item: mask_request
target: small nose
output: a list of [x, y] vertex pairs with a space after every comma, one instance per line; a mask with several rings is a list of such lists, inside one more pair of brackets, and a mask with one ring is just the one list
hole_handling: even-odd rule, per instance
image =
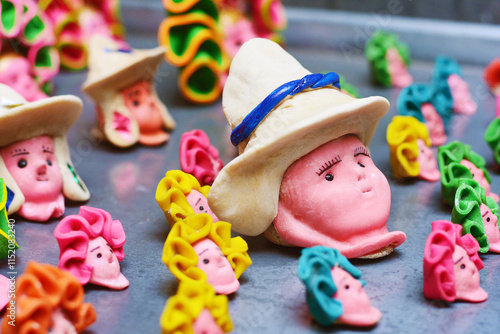
[[42, 175], [46, 174], [47, 170], [47, 166], [45, 162], [44, 164], [40, 165], [37, 169], [37, 171], [38, 175]]
[[357, 181], [360, 181], [365, 179], [366, 178], [366, 174], [364, 168], [362, 168], [359, 166], [358, 165]]

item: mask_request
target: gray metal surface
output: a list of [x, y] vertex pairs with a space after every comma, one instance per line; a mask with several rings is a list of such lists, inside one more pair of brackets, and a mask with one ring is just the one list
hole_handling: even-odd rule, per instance
[[[166, 221], [154, 198], [156, 186], [166, 171], [179, 168], [178, 150], [180, 137], [183, 132], [198, 128], [206, 131], [226, 163], [237, 154], [229, 141], [229, 130], [223, 114], [220, 101], [210, 106], [193, 106], [181, 98], [176, 85], [176, 70], [164, 63], [157, 78], [158, 92], [179, 125], [167, 145], [154, 148], [138, 146], [122, 151], [92, 137], [91, 130], [95, 122], [94, 105], [79, 89], [86, 73], [62, 73], [56, 80], [57, 94], [76, 94], [84, 99], [84, 112], [68, 135], [74, 164], [91, 192], [91, 198], [86, 204], [107, 210], [123, 223], [127, 238], [122, 271], [130, 281], [130, 287], [122, 292], [92, 286], [86, 286], [86, 300], [94, 304], [98, 315], [98, 321], [88, 329], [87, 333], [160, 333], [159, 319], [166, 301], [176, 290], [177, 282], [161, 261], [162, 248], [169, 229]], [[311, 72], [337, 71], [358, 88], [362, 96], [383, 95], [392, 102], [390, 111], [382, 120], [370, 146], [375, 163], [388, 177], [392, 191], [392, 208], [388, 225], [390, 230], [403, 230], [407, 235], [407, 241], [388, 257], [377, 260], [353, 260], [367, 282], [366, 289], [374, 305], [380, 309], [383, 315], [381, 322], [369, 331], [375, 333], [468, 333], [474, 331], [485, 333], [496, 331], [500, 322], [498, 316], [500, 289], [497, 279], [500, 274], [500, 255], [490, 254], [482, 256], [486, 267], [481, 272], [482, 286], [489, 294], [489, 300], [479, 304], [460, 303], [448, 304], [426, 300], [422, 293], [422, 262], [424, 242], [433, 220], [450, 218], [451, 208], [442, 204], [439, 184], [420, 181], [401, 182], [393, 179], [388, 158], [389, 152], [385, 138], [385, 130], [392, 116], [396, 114], [395, 103], [399, 90], [371, 86], [367, 65], [362, 57], [355, 55], [348, 60], [341, 54], [318, 45], [312, 50], [293, 43], [289, 50]], [[245, 237], [253, 263], [242, 276], [240, 290], [230, 298], [230, 311], [236, 333], [324, 333], [335, 329], [322, 329], [309, 316], [303, 287], [296, 274], [300, 249], [277, 246], [259, 237]], [[482, 82], [482, 66], [466, 65], [463, 73], [480, 108], [473, 117], [455, 116], [449, 140], [462, 139], [491, 164], [491, 153], [481, 137], [488, 123], [494, 116], [494, 100]], [[53, 233], [58, 220], [42, 223], [27, 222], [17, 216], [12, 216], [16, 221], [16, 234], [20, 248], [17, 252], [16, 269], [20, 274], [29, 260], [57, 264], [59, 251]], [[135, 48], [152, 47], [156, 45], [156, 31], [136, 32], [129, 29], [130, 41]], [[432, 62], [415, 60], [410, 70], [416, 81], [429, 81], [432, 69]], [[500, 176], [492, 174], [492, 191], [500, 193]], [[79, 203], [67, 203], [66, 215], [78, 213]], [[0, 263], [0, 274], [5, 274], [8, 270], [6, 261]], [[335, 332], [351, 331], [346, 327], [338, 327]]]

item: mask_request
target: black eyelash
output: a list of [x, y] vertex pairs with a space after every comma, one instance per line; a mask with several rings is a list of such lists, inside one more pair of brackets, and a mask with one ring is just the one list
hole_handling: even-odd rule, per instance
[[370, 157], [370, 156], [366, 148], [362, 146], [359, 147], [354, 150], [354, 157], [357, 157], [359, 155], [364, 155], [368, 157]]
[[42, 146], [43, 152], [48, 153], [53, 153], [53, 149], [52, 151], [51, 147]]
[[327, 170], [336, 164], [342, 161], [339, 154], [335, 158], [329, 161], [328, 161], [322, 165], [317, 173], [318, 177], [319, 176], [325, 172]]

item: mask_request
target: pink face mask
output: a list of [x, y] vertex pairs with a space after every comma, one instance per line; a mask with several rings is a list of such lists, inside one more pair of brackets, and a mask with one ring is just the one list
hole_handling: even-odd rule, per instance
[[429, 132], [430, 139], [433, 146], [440, 146], [445, 144], [447, 139], [444, 126], [442, 119], [437, 112], [432, 104], [426, 103], [421, 106], [421, 111], [424, 118], [426, 126]]
[[211, 313], [208, 309], [204, 308], [198, 317], [193, 324], [193, 330], [194, 334], [223, 334], [224, 332], [216, 322]]
[[471, 162], [468, 160], [464, 159], [459, 163], [466, 167], [471, 171], [473, 179], [478, 182], [480, 186], [484, 188], [486, 193], [486, 197], [491, 196], [495, 202], [499, 202], [499, 196], [496, 194], [491, 192], [490, 188], [490, 184], [486, 179], [484, 175], [484, 172], [479, 168], [478, 168]]
[[500, 232], [499, 228], [497, 224], [498, 220], [497, 216], [493, 214], [487, 205], [481, 204], [480, 208], [481, 210], [482, 219], [486, 232], [490, 246], [489, 251], [492, 252], [500, 253]]
[[10, 63], [0, 73], [0, 82], [11, 87], [25, 98], [29, 102], [35, 101], [49, 97], [44, 93], [42, 92], [34, 79], [30, 74], [30, 65], [27, 59], [21, 58], [15, 58], [11, 60], [5, 60]]
[[214, 223], [220, 220], [218, 218], [215, 214], [211, 209], [208, 204], [208, 200], [207, 199], [203, 194], [198, 191], [193, 189], [186, 197], [187, 200], [190, 205], [193, 209], [195, 213], [196, 214], [203, 213], [207, 213], [211, 216]]
[[412, 77], [409, 73], [407, 68], [403, 60], [399, 54], [396, 48], [389, 48], [386, 53], [386, 59], [388, 63], [388, 69], [390, 76], [392, 85], [395, 87], [402, 88], [409, 86], [413, 81]]
[[203, 239], [193, 246], [194, 250], [198, 256], [198, 262], [197, 267], [203, 271], [206, 275], [208, 283], [212, 285], [215, 291], [219, 294], [223, 294], [227, 295], [237, 291], [240, 285], [239, 281], [236, 279], [235, 274], [229, 262], [218, 246], [211, 239]]
[[377, 257], [386, 255], [405, 241], [406, 235], [402, 232], [388, 232], [386, 224], [390, 213], [391, 195], [388, 181], [382, 173], [374, 164], [366, 148], [355, 136], [347, 135], [336, 139], [316, 149], [293, 163], [286, 172], [281, 185], [277, 216], [274, 221], [275, 229], [284, 241], [296, 246], [309, 247], [320, 245], [336, 248], [347, 258], [352, 258], [370, 255]]
[[457, 299], [475, 302], [481, 302], [487, 299], [488, 295], [480, 286], [480, 277], [479, 272], [475, 264], [470, 259], [465, 249], [460, 246], [456, 245], [453, 255], [455, 284], [456, 296]]
[[5, 163], [7, 168], [19, 187], [25, 198], [25, 202], [18, 212], [22, 216], [31, 220], [41, 221], [45, 221], [52, 217], [60, 217], [65, 211], [64, 198], [62, 194], [62, 178], [54, 151], [54, 146], [52, 138], [48, 136], [40, 136], [34, 138], [8, 145], [0, 149], [0, 153]]
[[477, 105], [472, 98], [468, 85], [459, 75], [455, 74], [451, 74], [447, 79], [453, 100], [453, 107], [456, 112], [461, 114], [470, 115], [474, 114], [477, 110]]
[[124, 102], [127, 108], [134, 117], [139, 126], [140, 132], [139, 143], [146, 145], [158, 145], [168, 140], [169, 136], [163, 129], [163, 121], [160, 110], [151, 92], [151, 84], [147, 81], [141, 81], [125, 89], [121, 92]]
[[103, 237], [100, 236], [89, 241], [85, 264], [92, 266], [93, 268], [92, 274], [89, 283], [103, 286], [118, 290], [123, 289], [129, 286], [129, 282], [121, 272], [119, 262], [113, 250]]
[[381, 318], [381, 312], [370, 304], [370, 300], [367, 294], [363, 288], [361, 282], [353, 277], [345, 270], [339, 267], [334, 267], [331, 271], [332, 277], [336, 287], [337, 287], [337, 291], [333, 296], [333, 298], [341, 302], [343, 311], [341, 316], [337, 319], [343, 323], [355, 326], [370, 326], [376, 324]]
[[61, 310], [60, 307], [53, 312], [51, 320], [52, 320], [52, 324], [49, 330], [49, 333], [62, 334], [76, 334], [78, 333], [72, 322], [67, 318]]
[[434, 182], [440, 180], [440, 173], [437, 166], [437, 162], [435, 158], [431, 149], [427, 146], [423, 140], [419, 139], [418, 138], [417, 143], [419, 150], [419, 154], [417, 160], [420, 169], [418, 177], [424, 180]]

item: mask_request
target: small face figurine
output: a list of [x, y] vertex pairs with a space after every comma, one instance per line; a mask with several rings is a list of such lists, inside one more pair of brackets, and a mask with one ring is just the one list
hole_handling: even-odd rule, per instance
[[419, 149], [419, 153], [417, 159], [418, 164], [420, 169], [419, 173], [419, 177], [425, 180], [430, 181], [438, 181], [440, 178], [440, 173], [438, 168], [436, 159], [431, 149], [425, 143], [422, 139], [418, 139], [417, 144]]
[[452, 74], [447, 79], [448, 83], [453, 99], [453, 106], [454, 110], [458, 113], [467, 115], [471, 115], [475, 113], [477, 109], [477, 105], [472, 98], [469, 88], [468, 84], [457, 74]]
[[6, 146], [0, 149], [0, 152], [8, 170], [17, 183], [26, 200], [18, 212], [22, 216], [31, 220], [44, 221], [52, 217], [59, 217], [63, 214], [65, 209], [64, 202], [64, 197], [62, 193], [62, 178], [54, 151], [54, 144], [52, 138], [48, 136], [40, 136]]
[[428, 129], [432, 145], [434, 146], [438, 146], [442, 145], [446, 143], [447, 137], [445, 131], [444, 124], [441, 118], [432, 104], [428, 103], [424, 103], [421, 107], [422, 114], [425, 120], [426, 125]]
[[208, 200], [207, 199], [203, 194], [196, 190], [192, 189], [190, 193], [186, 195], [186, 198], [188, 202], [196, 214], [203, 213], [208, 213], [212, 218], [214, 223], [215, 222], [219, 221], [218, 217], [215, 214], [211, 209], [208, 204]]
[[461, 300], [465, 300], [475, 302], [482, 302], [489, 296], [480, 286], [480, 277], [479, 272], [475, 264], [471, 260], [465, 249], [457, 244], [452, 256], [454, 265], [453, 269], [454, 271], [455, 282], [456, 298]]
[[500, 253], [500, 232], [499, 228], [497, 224], [498, 220], [497, 216], [491, 212], [491, 210], [488, 206], [483, 203], [480, 207], [481, 211], [482, 218], [489, 244], [489, 251]]
[[125, 89], [121, 93], [126, 106], [131, 113], [133, 115], [139, 126], [140, 132], [139, 142], [146, 145], [157, 145], [166, 141], [170, 137], [163, 129], [163, 120], [159, 109], [151, 93], [151, 83], [148, 81], [140, 81]]
[[213, 286], [215, 291], [220, 294], [230, 294], [238, 290], [240, 284], [238, 280], [236, 279], [235, 274], [228, 260], [219, 247], [210, 239], [203, 239], [192, 246], [198, 257], [198, 262], [197, 267], [201, 269], [206, 274], [207, 282]]
[[103, 237], [100, 236], [89, 241], [88, 248], [86, 256], [85, 263], [93, 267], [93, 271], [91, 276], [89, 282], [98, 285], [109, 287], [113, 289], [123, 289], [129, 286], [129, 282], [121, 272], [119, 262], [113, 250]]
[[223, 334], [224, 332], [220, 326], [216, 322], [214, 318], [209, 310], [205, 308], [201, 312], [193, 324], [193, 330], [194, 334]]
[[489, 196], [493, 198], [495, 202], [498, 202], [500, 198], [497, 194], [491, 192], [491, 189], [490, 184], [487, 180], [484, 175], [484, 173], [481, 169], [476, 167], [471, 161], [464, 159], [459, 163], [466, 167], [471, 171], [473, 179], [478, 182], [480, 186], [484, 188], [486, 192], [486, 196]]
[[348, 324], [354, 324], [358, 326], [369, 326], [378, 322], [381, 318], [381, 312], [376, 308], [371, 305], [370, 300], [360, 281], [343, 269], [339, 267], [333, 267], [331, 271], [333, 280], [337, 288], [337, 292], [332, 297], [341, 302], [343, 311], [342, 315], [338, 319], [340, 322]]
[[320, 147], [293, 163], [286, 172], [281, 185], [278, 214], [274, 221], [276, 230], [283, 240], [291, 244], [303, 247], [308, 247], [320, 244], [339, 249], [348, 258], [363, 256], [380, 251], [392, 244], [400, 245], [405, 239], [404, 232], [388, 232], [386, 224], [390, 212], [391, 195], [388, 182], [384, 175], [374, 164], [366, 148], [355, 136], [347, 135], [336, 139]]
[[389, 48], [386, 53], [386, 57], [388, 64], [388, 69], [390, 76], [391, 82], [393, 86], [403, 88], [408, 86], [414, 81], [409, 73], [407, 68], [398, 52], [396, 48]]
[[[28, 101], [31, 102], [39, 100], [47, 97], [47, 95], [42, 92], [34, 79], [30, 74], [30, 64], [26, 58], [13, 56], [15, 57], [9, 57], [0, 61], [2, 63], [0, 66], [0, 82], [11, 87], [20, 94]], [[6, 66], [2, 66], [5, 61]]]

